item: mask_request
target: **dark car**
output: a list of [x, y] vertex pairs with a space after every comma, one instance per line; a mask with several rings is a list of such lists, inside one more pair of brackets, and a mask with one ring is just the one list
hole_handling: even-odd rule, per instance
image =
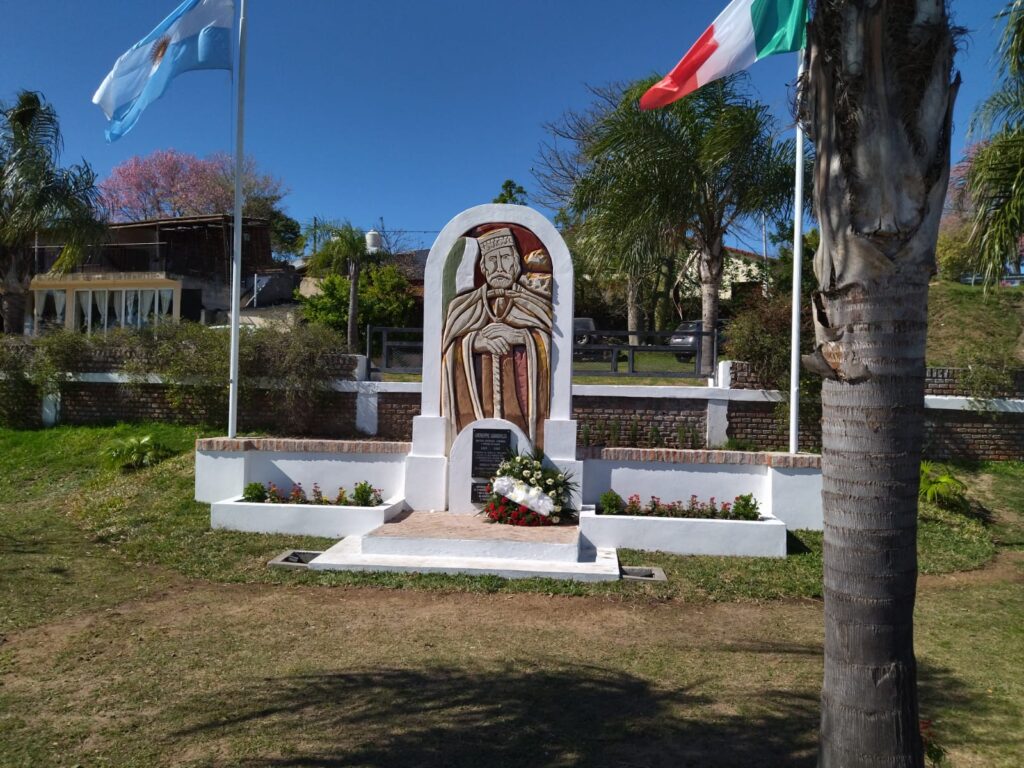
[[[695, 358], [702, 341], [709, 342], [709, 338], [702, 336], [700, 330], [703, 324], [699, 321], [687, 321], [678, 325], [670, 338], [668, 343], [679, 362], [689, 362]], [[717, 349], [721, 349], [724, 338], [723, 327], [720, 323], [718, 330]], [[712, 354], [712, 349], [703, 350], [707, 354]]]
[[596, 328], [594, 320], [586, 317], [575, 317], [573, 320], [573, 326], [574, 340], [576, 345], [584, 345], [596, 343]]
[[604, 360], [611, 354], [605, 350], [588, 349], [588, 347], [601, 343], [601, 339], [596, 333], [596, 326], [593, 318], [583, 317], [574, 317], [573, 322], [574, 352], [574, 360], [581, 361]]

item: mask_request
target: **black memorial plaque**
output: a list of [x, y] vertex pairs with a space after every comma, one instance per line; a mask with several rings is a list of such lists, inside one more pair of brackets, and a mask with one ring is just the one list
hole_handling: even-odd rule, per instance
[[481, 479], [493, 477], [501, 463], [507, 458], [511, 450], [512, 442], [512, 431], [507, 429], [475, 429], [473, 433], [471, 469], [471, 477]]
[[489, 486], [489, 482], [473, 482], [471, 485], [471, 503], [476, 504], [486, 504], [489, 499], [489, 494], [488, 490]]

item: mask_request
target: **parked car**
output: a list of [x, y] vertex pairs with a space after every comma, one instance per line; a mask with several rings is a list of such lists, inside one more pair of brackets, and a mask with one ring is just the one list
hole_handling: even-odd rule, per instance
[[574, 348], [574, 359], [579, 360], [601, 359], [603, 353], [599, 350], [587, 350], [586, 346], [598, 344], [600, 340], [596, 333], [596, 326], [593, 318], [583, 317], [574, 317], [573, 322]]
[[[668, 346], [672, 347], [677, 360], [681, 362], [690, 362], [695, 358], [702, 341], [708, 341], [707, 337], [703, 336], [700, 331], [702, 325], [700, 321], [685, 321], [677, 326], [668, 342]], [[719, 323], [717, 338], [717, 349], [721, 349], [724, 339], [723, 325]], [[710, 354], [711, 350], [707, 348], [706, 353]]]
[[584, 345], [596, 343], [596, 326], [593, 318], [583, 317], [575, 317], [573, 320], [573, 328], [575, 344], [580, 345]]

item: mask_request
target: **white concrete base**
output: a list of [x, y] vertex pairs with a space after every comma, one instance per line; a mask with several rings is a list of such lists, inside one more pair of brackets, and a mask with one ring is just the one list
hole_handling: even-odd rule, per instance
[[354, 506], [277, 504], [244, 502], [240, 496], [211, 504], [211, 528], [261, 533], [278, 533], [327, 537], [358, 536], [378, 528], [405, 508], [404, 499], [393, 498], [375, 507], [360, 507]]
[[362, 554], [372, 555], [376, 554], [452, 558], [538, 560], [565, 562], [575, 562], [580, 558], [579, 537], [571, 543], [561, 543], [538, 541], [517, 541], [498, 539], [417, 538], [401, 536], [374, 536], [370, 534], [360, 538]]
[[746, 521], [628, 516], [622, 515], [599, 515], [591, 508], [584, 508], [579, 517], [580, 533], [583, 544], [599, 548], [623, 548], [690, 555], [786, 557], [786, 524], [773, 517], [758, 521]]
[[573, 562], [550, 560], [533, 560], [504, 557], [465, 557], [364, 553], [361, 548], [365, 540], [361, 537], [351, 537], [343, 540], [310, 562], [309, 568], [317, 570], [375, 571], [460, 574], [475, 575], [494, 575], [506, 578], [547, 578], [583, 581], [614, 581], [620, 578], [618, 559], [614, 549], [590, 550], [589, 559]]
[[448, 504], [448, 490], [447, 486], [448, 460], [446, 456], [425, 456], [410, 454], [405, 459], [405, 495], [407, 502], [412, 509], [427, 511], [444, 511]]

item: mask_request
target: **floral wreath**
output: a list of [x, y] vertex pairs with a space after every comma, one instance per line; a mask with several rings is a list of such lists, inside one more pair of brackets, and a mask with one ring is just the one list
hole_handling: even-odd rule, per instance
[[542, 453], [538, 451], [532, 454], [524, 454], [508, 458], [500, 465], [489, 487], [489, 500], [481, 512], [492, 522], [523, 526], [546, 526], [574, 522], [577, 513], [570, 507], [571, 496], [578, 485], [570, 477], [556, 468], [544, 466]]

